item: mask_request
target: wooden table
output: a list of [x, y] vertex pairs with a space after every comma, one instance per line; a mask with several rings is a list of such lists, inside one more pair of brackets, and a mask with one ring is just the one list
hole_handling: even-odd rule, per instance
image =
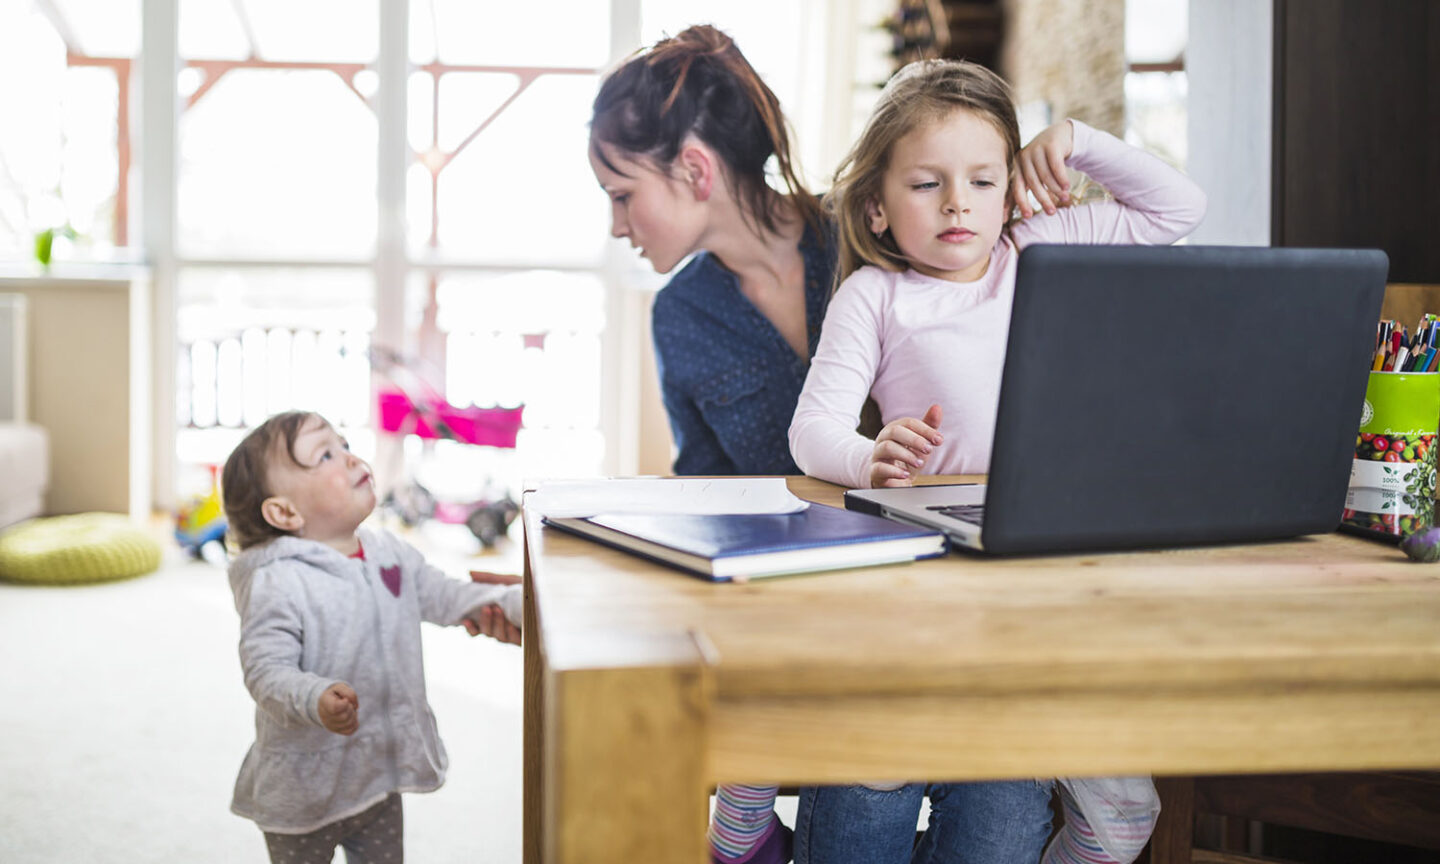
[[[956, 553], [931, 561], [735, 584], [712, 584], [540, 525], [539, 515], [526, 511], [525, 730], [525, 861], [536, 862], [705, 862], [708, 790], [719, 782], [820, 783], [894, 779], [948, 780], [1126, 773], [1187, 774], [1440, 767], [1440, 566], [1412, 564], [1393, 547], [1337, 534], [1245, 546], [997, 560]], [[838, 505], [842, 489], [806, 477], [789, 481], [801, 497]]]

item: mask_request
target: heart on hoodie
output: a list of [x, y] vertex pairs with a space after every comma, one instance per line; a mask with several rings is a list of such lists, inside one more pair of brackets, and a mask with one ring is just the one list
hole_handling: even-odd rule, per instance
[[382, 581], [386, 588], [397, 598], [400, 593], [400, 583], [401, 571], [399, 565], [379, 568]]

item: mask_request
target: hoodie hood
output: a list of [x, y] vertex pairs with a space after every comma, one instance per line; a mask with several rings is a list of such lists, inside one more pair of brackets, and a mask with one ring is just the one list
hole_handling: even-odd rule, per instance
[[[344, 555], [330, 546], [316, 541], [290, 536], [281, 536], [262, 545], [245, 550], [231, 562], [228, 570], [231, 580], [248, 576], [258, 569], [274, 562], [289, 559], [308, 565], [338, 576], [352, 571], [356, 560]], [[362, 529], [356, 532], [364, 548], [375, 548], [369, 532]]]

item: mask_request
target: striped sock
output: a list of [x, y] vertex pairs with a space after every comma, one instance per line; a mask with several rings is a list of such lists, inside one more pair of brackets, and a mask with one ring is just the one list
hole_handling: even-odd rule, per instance
[[1066, 809], [1066, 821], [1041, 859], [1041, 864], [1128, 864], [1138, 858], [1155, 827], [1154, 819], [1133, 821], [1117, 809], [1111, 807], [1104, 827], [1116, 854], [1123, 856], [1118, 858], [1104, 850], [1090, 825], [1068, 792], [1061, 791], [1060, 799]]
[[1042, 857], [1041, 864], [1117, 864], [1116, 860], [1106, 853], [1097, 840], [1091, 827], [1069, 796], [1062, 794], [1061, 798], [1064, 806], [1064, 823]]
[[778, 786], [752, 786], [722, 785], [717, 788], [713, 817], [709, 831], [709, 838], [714, 858], [722, 862], [744, 861], [753, 848], [766, 836], [774, 818], [773, 811]]

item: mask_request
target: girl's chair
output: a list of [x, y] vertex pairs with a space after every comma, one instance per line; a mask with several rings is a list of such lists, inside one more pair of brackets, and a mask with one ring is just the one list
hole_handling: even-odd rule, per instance
[[[1417, 772], [1332, 773], [1155, 778], [1162, 801], [1161, 817], [1151, 840], [1151, 864], [1259, 864], [1281, 860], [1315, 862], [1382, 860], [1396, 864], [1440, 860], [1440, 774]], [[1280, 836], [1287, 829], [1301, 829], [1309, 834], [1291, 831], [1288, 841]]]

